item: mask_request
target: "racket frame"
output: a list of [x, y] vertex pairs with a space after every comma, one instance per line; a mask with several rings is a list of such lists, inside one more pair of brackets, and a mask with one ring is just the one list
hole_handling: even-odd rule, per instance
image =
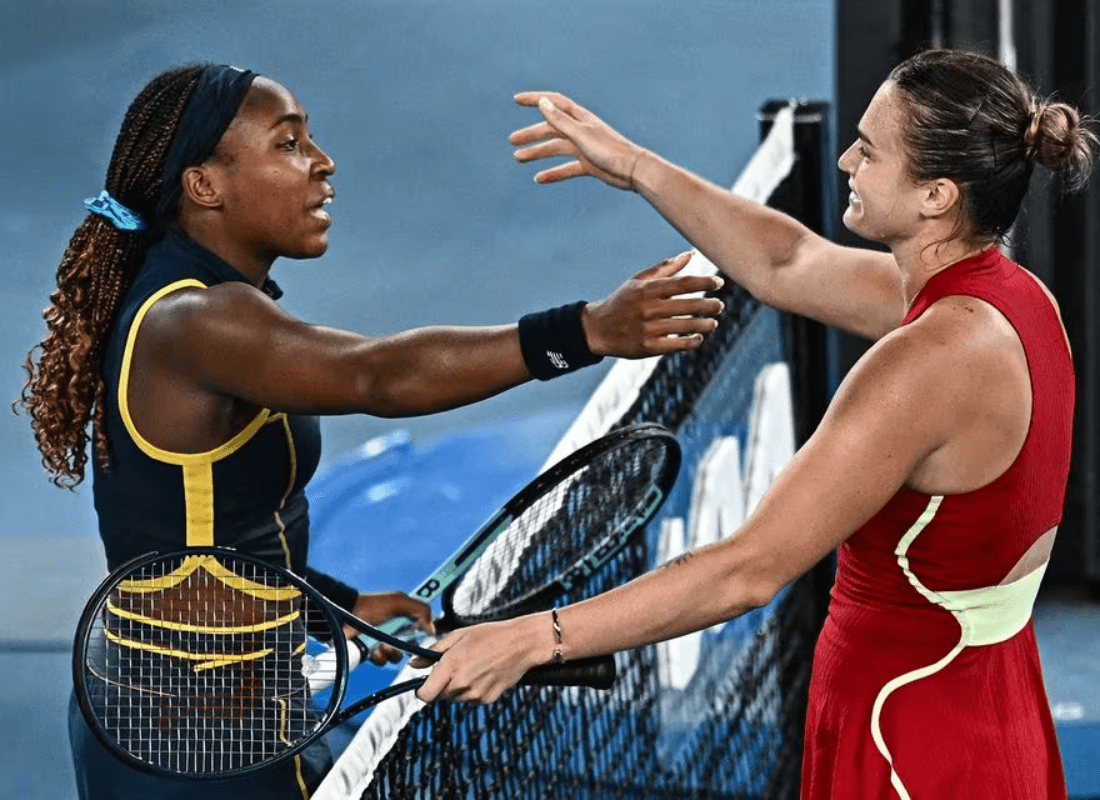
[[[622, 549], [636, 531], [653, 519], [675, 484], [682, 459], [682, 451], [673, 433], [659, 423], [638, 423], [615, 429], [573, 451], [539, 474], [501, 506], [413, 591], [412, 595], [429, 604], [443, 596], [443, 615], [435, 621], [437, 631], [442, 632], [465, 626], [451, 611], [446, 592], [509, 526], [513, 520], [535, 504], [565, 478], [581, 469], [594, 458], [623, 446], [624, 442], [656, 438], [666, 440], [669, 455], [657, 482], [647, 494], [648, 501], [642, 511], [623, 520], [618, 528], [605, 538], [596, 550], [588, 552], [549, 583], [512, 602], [509, 607], [526, 605], [543, 596], [571, 591], [574, 585], [597, 571]], [[424, 636], [408, 617], [396, 617], [377, 627], [384, 632], [404, 636]], [[380, 644], [367, 634], [360, 637], [368, 649], [372, 650]]]
[[[314, 743], [332, 728], [387, 699], [420, 687], [427, 678], [419, 677], [396, 683], [372, 693], [341, 709], [349, 685], [348, 647], [342, 628], [345, 624], [376, 640], [434, 662], [441, 658], [441, 654], [395, 636], [365, 622], [330, 600], [305, 580], [281, 565], [230, 548], [210, 546], [167, 552], [151, 552], [128, 561], [115, 570], [97, 587], [82, 611], [74, 637], [72, 669], [76, 701], [86, 724], [105, 748], [126, 763], [142, 771], [167, 776], [200, 780], [225, 780], [258, 772], [292, 757]], [[120, 582], [144, 567], [157, 562], [175, 563], [187, 557], [207, 555], [250, 564], [275, 574], [299, 590], [311, 604], [310, 611], [319, 611], [333, 636], [331, 644], [336, 658], [334, 683], [327, 702], [323, 708], [312, 705], [318, 716], [310, 733], [277, 754], [246, 766], [218, 771], [192, 772], [171, 769], [150, 763], [133, 754], [114, 739], [102, 724], [92, 705], [86, 682], [90, 675], [86, 667], [91, 636], [98, 629], [97, 621], [106, 607], [107, 600]], [[520, 680], [523, 685], [546, 686], [570, 685], [606, 689], [613, 685], [616, 675], [615, 659], [609, 655], [574, 660], [562, 665], [546, 664], [533, 668]]]
[[[627, 442], [660, 439], [666, 442], [667, 457], [657, 480], [647, 492], [645, 505], [623, 520], [592, 549], [544, 584], [511, 601], [496, 614], [469, 621], [455, 615], [448, 597], [444, 597], [444, 614], [436, 624], [442, 631], [521, 614], [527, 608], [567, 592], [599, 570], [621, 550], [637, 531], [653, 519], [674, 487], [682, 461], [682, 450], [674, 434], [659, 423], [639, 423], [615, 429], [577, 449], [541, 473], [500, 508], [457, 552], [462, 553], [478, 544], [477, 556], [481, 555], [515, 518], [532, 506], [564, 479], [582, 469], [596, 458], [623, 447]], [[432, 587], [433, 579], [452, 562], [461, 563], [457, 557], [446, 563], [417, 590], [417, 597], [422, 589], [431, 588], [433, 597], [452, 589], [453, 585], [477, 559], [466, 557], [462, 570], [451, 573], [441, 588]], [[492, 531], [492, 537], [485, 537], [486, 531]]]
[[[348, 644], [341, 630], [344, 624], [350, 625], [373, 638], [409, 653], [436, 662], [440, 654], [399, 638], [368, 624], [334, 603], [298, 575], [278, 564], [229, 548], [212, 546], [165, 552], [155, 551], [134, 558], [114, 570], [97, 588], [86, 603], [79, 619], [74, 638], [72, 668], [76, 701], [86, 723], [98, 740], [113, 754], [128, 764], [142, 771], [182, 778], [220, 780], [238, 777], [262, 770], [294, 756], [315, 742], [329, 730], [363, 710], [393, 696], [419, 687], [426, 679], [417, 678], [387, 687], [361, 699], [347, 708], [340, 709], [348, 686]], [[311, 612], [320, 612], [333, 636], [329, 644], [335, 655], [335, 676], [329, 699], [323, 708], [312, 705], [318, 717], [312, 731], [275, 756], [247, 766], [215, 772], [190, 772], [168, 769], [148, 762], [133, 754], [114, 739], [101, 722], [89, 697], [87, 681], [93, 677], [86, 666], [93, 634], [102, 630], [98, 623], [109, 598], [121, 582], [145, 567], [159, 562], [174, 563], [187, 557], [204, 555], [239, 563], [245, 562], [276, 575], [302, 592]]]

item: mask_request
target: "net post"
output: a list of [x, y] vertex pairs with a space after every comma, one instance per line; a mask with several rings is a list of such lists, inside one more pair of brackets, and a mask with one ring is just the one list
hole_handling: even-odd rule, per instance
[[[826, 101], [771, 99], [763, 104], [758, 113], [761, 141], [767, 135], [779, 111], [790, 104], [794, 106], [794, 134], [795, 162], [788, 177], [767, 204], [792, 216], [820, 235], [830, 238], [834, 230], [836, 215], [834, 182], [831, 178], [833, 148], [830, 104]], [[834, 332], [821, 323], [798, 315], [784, 314], [784, 337], [792, 378], [792, 400], [797, 447], [803, 445], [810, 437], [822, 418], [839, 379]], [[829, 555], [810, 571], [815, 601], [815, 629], [819, 629], [824, 620], [835, 571], [835, 555]]]

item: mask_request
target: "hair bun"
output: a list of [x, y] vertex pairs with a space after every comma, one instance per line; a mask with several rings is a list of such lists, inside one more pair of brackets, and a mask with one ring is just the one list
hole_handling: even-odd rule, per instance
[[1044, 114], [1047, 106], [1034, 100], [1027, 118], [1027, 125], [1024, 131], [1023, 137], [1028, 159], [1033, 162], [1036, 160], [1039, 141], [1039, 136]]
[[1033, 102], [1023, 137], [1028, 159], [1034, 164], [1040, 164], [1054, 173], [1061, 174], [1066, 178], [1069, 188], [1078, 188], [1086, 182], [1091, 171], [1098, 144], [1097, 136], [1091, 128], [1091, 120], [1085, 118], [1073, 107], [1063, 102], [1037, 101]]

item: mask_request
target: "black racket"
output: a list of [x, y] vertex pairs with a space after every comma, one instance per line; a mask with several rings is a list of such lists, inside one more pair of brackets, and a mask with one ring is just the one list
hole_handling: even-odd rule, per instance
[[[79, 620], [73, 651], [75, 694], [82, 714], [96, 737], [123, 761], [150, 772], [193, 778], [221, 779], [246, 774], [295, 755], [334, 726], [381, 701], [420, 686], [425, 678], [410, 679], [375, 692], [341, 710], [348, 674], [345, 624], [406, 652], [436, 660], [440, 655], [374, 628], [331, 602], [298, 576], [275, 564], [225, 548], [198, 547], [172, 553], [141, 556], [113, 572], [92, 595]], [[614, 660], [608, 657], [535, 668], [522, 681], [529, 684], [610, 686], [614, 679]], [[333, 691], [324, 705], [315, 701], [302, 667], [310, 636], [334, 642]]]
[[[647, 423], [620, 428], [576, 450], [536, 477], [498, 510], [412, 593], [426, 603], [442, 596], [442, 614], [435, 624], [438, 632], [548, 608], [557, 601], [568, 600], [589, 576], [609, 561], [654, 516], [675, 484], [681, 460], [681, 449], [675, 437], [662, 425]], [[334, 650], [306, 660], [313, 690], [321, 691], [331, 683], [329, 663], [337, 657]], [[382, 631], [405, 638], [420, 639], [423, 635], [409, 619], [399, 617], [380, 626]], [[361, 648], [350, 652], [353, 667], [363, 652], [379, 644], [364, 635]]]

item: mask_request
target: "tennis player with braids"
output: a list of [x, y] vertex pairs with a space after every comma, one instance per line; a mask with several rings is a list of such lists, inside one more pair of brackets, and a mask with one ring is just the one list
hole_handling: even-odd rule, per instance
[[[90, 439], [95, 509], [110, 569], [143, 552], [207, 544], [226, 545], [291, 567], [340, 604], [373, 624], [403, 614], [430, 628], [429, 608], [399, 592], [362, 593], [308, 567], [308, 514], [304, 488], [320, 459], [319, 414], [363, 413], [389, 417], [427, 414], [483, 399], [534, 378], [547, 379], [596, 362], [604, 355], [641, 357], [697, 347], [722, 305], [716, 299], [681, 295], [714, 289], [719, 279], [676, 275], [687, 254], [642, 271], [601, 302], [574, 304], [525, 316], [518, 325], [428, 328], [373, 338], [298, 321], [281, 309], [269, 271], [277, 258], [317, 258], [327, 249], [335, 164], [309, 136], [304, 109], [287, 88], [249, 71], [215, 64], [174, 68], [155, 77], [131, 103], [116, 142], [103, 193], [86, 202], [90, 212], [65, 251], [46, 318], [49, 334], [27, 359], [29, 377], [21, 402], [30, 415], [45, 467], [58, 485], [77, 485], [85, 476]], [[70, 713], [70, 734], [81, 798], [307, 798], [332, 761], [324, 746], [257, 777], [207, 785], [153, 778], [122, 765], [99, 746], [75, 708]], [[372, 656], [378, 661], [397, 656], [384, 648]]]
[[738, 531], [601, 596], [551, 612], [452, 633], [436, 647], [445, 653], [419, 695], [490, 702], [534, 664], [633, 648], [704, 628], [765, 604], [783, 587], [839, 546], [838, 571], [827, 621], [816, 645], [801, 783], [805, 800], [941, 800], [1066, 798], [1066, 789], [1030, 615], [1061, 517], [1070, 458], [1075, 383], [1070, 350], [1055, 302], [1040, 282], [997, 248], [1017, 215], [1034, 169], [1043, 166], [1078, 188], [1090, 173], [1098, 143], [1087, 122], [1068, 104], [1040, 100], [1025, 81], [990, 58], [966, 51], [934, 50], [921, 53], [896, 66], [861, 117], [858, 139], [838, 160], [851, 189], [843, 222], [857, 234], [889, 246], [890, 253], [837, 246], [776, 211], [745, 201], [635, 145], [566, 96], [522, 93], [517, 102], [540, 108], [544, 121], [512, 134], [520, 162], [555, 156], [571, 158], [536, 175], [543, 184], [586, 174], [641, 195], [723, 271], [767, 303], [876, 340], [846, 377], [820, 425]]

